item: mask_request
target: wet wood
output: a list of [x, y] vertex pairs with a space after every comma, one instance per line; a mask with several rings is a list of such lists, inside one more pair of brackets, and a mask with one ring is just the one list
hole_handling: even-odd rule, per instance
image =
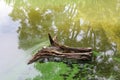
[[45, 58], [54, 57], [65, 58], [70, 59], [83, 60], [91, 60], [92, 55], [91, 57], [92, 52], [91, 54], [91, 52], [85, 53], [56, 53], [58, 52], [52, 53], [53, 52], [49, 53], [40, 53], [35, 55], [28, 63], [29, 64], [30, 64], [40, 59], [41, 58]]
[[70, 51], [79, 52], [88, 52], [92, 51], [92, 48], [76, 48], [63, 45], [62, 45], [57, 42], [56, 41], [56, 37], [52, 39], [51, 35], [49, 34], [48, 33], [50, 43], [52, 47], [53, 46], [58, 47], [62, 49], [63, 50], [70, 52]]
[[56, 37], [57, 39], [56, 35], [53, 39], [50, 34], [48, 34], [50, 43], [52, 45], [50, 47], [44, 48], [37, 52], [33, 57], [28, 63], [29, 64], [30, 64], [37, 61], [41, 59], [52, 57], [52, 58], [57, 57], [63, 59], [63, 58], [70, 59], [80, 60], [87, 61], [92, 59], [92, 49], [90, 48], [77, 48], [71, 47], [64, 45], [62, 45], [58, 43]]

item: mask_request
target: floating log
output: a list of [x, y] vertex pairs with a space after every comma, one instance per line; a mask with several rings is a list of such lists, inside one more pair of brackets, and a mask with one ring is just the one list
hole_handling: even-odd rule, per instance
[[41, 59], [47, 58], [51, 57], [50, 58], [52, 57], [53, 58], [57, 57], [63, 59], [63, 58], [68, 59], [80, 60], [85, 61], [90, 61], [92, 58], [92, 48], [76, 48], [63, 45], [62, 45], [57, 42], [56, 35], [53, 39], [50, 34], [48, 34], [50, 43], [52, 45], [50, 47], [44, 48], [39, 51], [38, 50], [38, 54], [37, 52], [33, 57], [28, 63], [29, 64], [30, 64], [37, 61]]
[[35, 55], [28, 63], [29, 64], [30, 64], [40, 59], [41, 58], [47, 58], [52, 56], [53, 57], [65, 58], [70, 59], [83, 60], [91, 60], [92, 55], [91, 57], [92, 52], [87, 52], [89, 53], [40, 53]]
[[79, 52], [88, 52], [92, 51], [92, 48], [76, 48], [63, 45], [60, 44], [56, 42], [56, 37], [53, 38], [53, 40], [50, 34], [48, 34], [50, 43], [52, 47], [53, 46], [58, 47], [63, 50], [70, 52], [70, 51]]

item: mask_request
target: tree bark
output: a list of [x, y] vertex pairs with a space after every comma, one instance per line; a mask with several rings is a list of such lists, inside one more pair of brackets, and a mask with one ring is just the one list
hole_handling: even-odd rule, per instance
[[33, 57], [28, 63], [29, 64], [30, 64], [39, 60], [40, 59], [52, 57], [54, 58], [55, 57], [63, 58], [70, 59], [80, 60], [87, 61], [92, 59], [92, 48], [78, 48], [70, 47], [63, 45], [62, 45], [57, 42], [56, 41], [56, 37], [53, 38], [53, 40], [50, 34], [48, 34], [50, 43], [52, 45], [50, 47], [44, 48], [39, 51], [38, 50], [38, 54], [37, 52]]

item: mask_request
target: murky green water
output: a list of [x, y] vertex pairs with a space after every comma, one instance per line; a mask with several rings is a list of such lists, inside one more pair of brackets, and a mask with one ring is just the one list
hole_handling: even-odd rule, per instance
[[[3, 44], [0, 48], [0, 79], [3, 80], [119, 80], [120, 78], [120, 50], [119, 52], [120, 46], [120, 22], [119, 24], [120, 18], [120, 1], [118, 0], [77, 0], [71, 1], [73, 0], [45, 0], [47, 1], [41, 0], [34, 1], [30, 0], [1, 0], [0, 3], [0, 44]], [[93, 52], [96, 56], [94, 61], [88, 64], [74, 64], [72, 69], [65, 64], [61, 62], [61, 63], [50, 62], [46, 63], [36, 63], [31, 65], [27, 65], [28, 60], [30, 59], [32, 54], [33, 54], [44, 46], [48, 46], [49, 45], [47, 33], [54, 35], [57, 34], [59, 42], [66, 45], [70, 46], [79, 47], [93, 47]]]

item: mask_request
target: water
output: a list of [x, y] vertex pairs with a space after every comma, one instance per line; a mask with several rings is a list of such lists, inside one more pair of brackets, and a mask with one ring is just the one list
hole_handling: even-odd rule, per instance
[[[120, 1], [118, 0], [110, 0], [112, 1], [107, 0], [104, 2], [103, 0], [97, 1], [99, 0], [87, 1], [89, 0], [62, 1], [64, 0], [59, 1], [51, 0], [51, 4], [49, 0], [44, 1], [42, 0], [35, 1], [27, 0], [29, 1], [23, 0], [1, 0], [0, 3], [1, 7], [0, 8], [0, 44], [3, 44], [0, 47], [0, 75], [1, 73], [0, 79], [5, 80], [61, 80], [91, 80], [89, 79], [96, 80], [94, 79], [101, 80], [119, 80], [120, 64], [119, 65], [120, 59], [120, 50], [119, 52], [120, 46], [120, 30], [119, 26], [120, 26], [119, 22], [120, 16], [120, 5], [119, 7]], [[70, 68], [66, 65], [62, 63], [57, 63], [51, 62], [40, 64], [38, 63], [30, 65], [26, 64], [30, 58], [33, 53], [34, 53], [44, 46], [48, 46], [49, 45], [47, 33], [52, 33], [52, 36], [57, 34], [59, 42], [66, 45], [74, 47], [93, 47], [93, 52], [96, 56], [95, 61], [89, 64], [73, 64], [74, 68]], [[64, 74], [68, 76], [59, 76]]]
[[36, 72], [32, 66], [30, 66], [28, 67], [26, 64], [29, 57], [29, 55], [25, 55], [25, 52], [22, 50], [18, 49], [18, 35], [16, 31], [19, 25], [19, 22], [15, 22], [10, 18], [12, 17], [8, 16], [10, 12], [11, 12], [13, 8], [7, 5], [6, 4], [4, 1], [0, 1], [0, 6], [1, 4], [0, 11], [1, 15], [0, 16], [0, 45], [1, 43], [0, 50], [0, 79], [3, 80], [26, 80], [24, 79], [31, 76], [32, 78], [33, 76], [31, 72], [35, 73], [36, 74], [37, 74], [37, 70]]

